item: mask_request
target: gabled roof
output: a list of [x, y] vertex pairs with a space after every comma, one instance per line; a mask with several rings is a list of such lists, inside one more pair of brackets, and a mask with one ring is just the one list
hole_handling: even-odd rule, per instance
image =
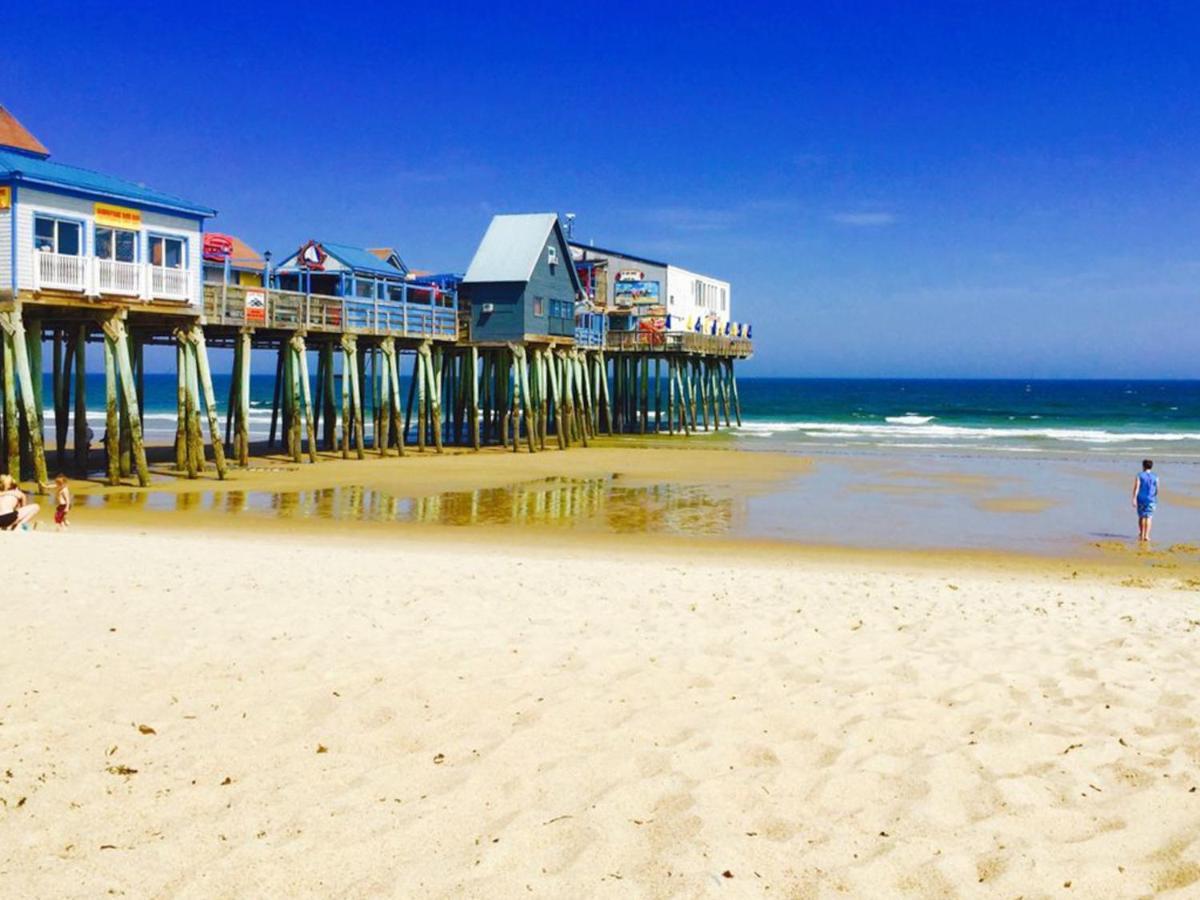
[[12, 150], [0, 149], [0, 181], [14, 181], [52, 187], [68, 188], [106, 199], [126, 201], [209, 218], [216, 214], [215, 210], [147, 187], [86, 169], [65, 165]]
[[225, 233], [211, 232], [206, 232], [206, 236], [211, 235], [222, 237], [228, 240], [231, 246], [229, 257], [230, 267], [235, 268], [251, 269], [261, 271], [265, 265], [265, 259], [254, 249], [237, 236]]
[[408, 268], [394, 248], [367, 248], [368, 252], [382, 260], [396, 267], [407, 274]]
[[576, 291], [583, 291], [556, 213], [497, 215], [493, 217], [463, 279], [463, 283], [508, 282], [528, 282], [552, 232], [559, 238], [567, 255], [561, 262], [568, 270]]
[[7, 109], [0, 105], [0, 148], [11, 148], [43, 158], [49, 155], [48, 149], [21, 124]]
[[[371, 251], [347, 245], [316, 240], [314, 241], [330, 256], [352, 271], [403, 278], [405, 273], [401, 270], [381, 259]], [[280, 265], [279, 270], [293, 270], [300, 268], [294, 264], [299, 251], [295, 251]]]

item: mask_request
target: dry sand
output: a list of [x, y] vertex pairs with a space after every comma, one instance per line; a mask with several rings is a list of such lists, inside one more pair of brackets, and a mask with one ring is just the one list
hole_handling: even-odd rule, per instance
[[352, 529], [325, 541], [310, 533], [146, 533], [77, 531], [5, 536], [4, 644], [0, 664], [0, 884], [6, 897], [280, 897], [1038, 896], [1129, 897], [1200, 888], [1200, 757], [1196, 588], [1182, 569], [1085, 568], [1069, 563], [772, 551], [695, 561], [674, 547], [628, 542], [481, 543], [475, 531], [445, 542], [406, 531], [383, 540]]

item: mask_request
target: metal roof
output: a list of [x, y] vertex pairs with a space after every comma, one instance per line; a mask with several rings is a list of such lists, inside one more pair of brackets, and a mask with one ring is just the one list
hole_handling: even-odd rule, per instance
[[668, 263], [650, 259], [625, 252], [572, 241], [569, 245], [573, 248], [591, 252], [604, 256], [618, 256], [624, 259], [664, 268], [668, 267]]
[[15, 151], [0, 149], [0, 179], [53, 187], [67, 188], [109, 199], [123, 200], [209, 218], [217, 214], [215, 210], [138, 184], [89, 170], [62, 164]]
[[[314, 240], [326, 253], [332, 256], [349, 269], [355, 272], [363, 272], [400, 278], [404, 278], [405, 272], [382, 260], [368, 249], [318, 240]], [[293, 264], [298, 251], [291, 254], [279, 267], [278, 271], [290, 271], [300, 268]]]
[[[562, 235], [557, 214], [553, 213], [497, 215], [493, 217], [463, 279], [463, 283], [508, 282], [529, 282], [552, 229], [556, 231], [561, 239]], [[570, 256], [561, 263], [567, 267], [576, 290], [582, 290]]]

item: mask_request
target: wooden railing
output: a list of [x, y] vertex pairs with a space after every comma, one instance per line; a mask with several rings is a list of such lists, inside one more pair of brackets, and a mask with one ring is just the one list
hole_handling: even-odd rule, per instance
[[[215, 324], [271, 329], [370, 334], [437, 339], [455, 339], [457, 329], [457, 312], [455, 307], [393, 301], [335, 297], [238, 285], [204, 284], [204, 307], [206, 319]], [[248, 316], [247, 293], [252, 299], [265, 298], [265, 305], [260, 311], [254, 303]]]
[[652, 352], [675, 353], [679, 352], [743, 358], [751, 356], [753, 351], [751, 339], [720, 335], [707, 335], [690, 332], [615, 332], [610, 330], [606, 336], [605, 345], [606, 350], [621, 352]]

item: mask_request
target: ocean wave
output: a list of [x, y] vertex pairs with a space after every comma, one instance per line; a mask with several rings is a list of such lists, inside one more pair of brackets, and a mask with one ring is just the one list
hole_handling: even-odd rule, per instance
[[899, 425], [923, 425], [933, 421], [937, 417], [931, 416], [924, 416], [914, 413], [907, 413], [901, 416], [895, 416], [885, 417], [885, 421], [890, 424]]
[[1073, 428], [959, 426], [940, 424], [864, 424], [829, 422], [807, 422], [764, 421], [744, 423], [738, 430], [748, 435], [788, 433], [817, 438], [861, 439], [865, 438], [980, 442], [993, 440], [1034, 439], [1071, 443], [1100, 444], [1139, 442], [1163, 442], [1200, 441], [1200, 432], [1120, 432], [1101, 429]]

